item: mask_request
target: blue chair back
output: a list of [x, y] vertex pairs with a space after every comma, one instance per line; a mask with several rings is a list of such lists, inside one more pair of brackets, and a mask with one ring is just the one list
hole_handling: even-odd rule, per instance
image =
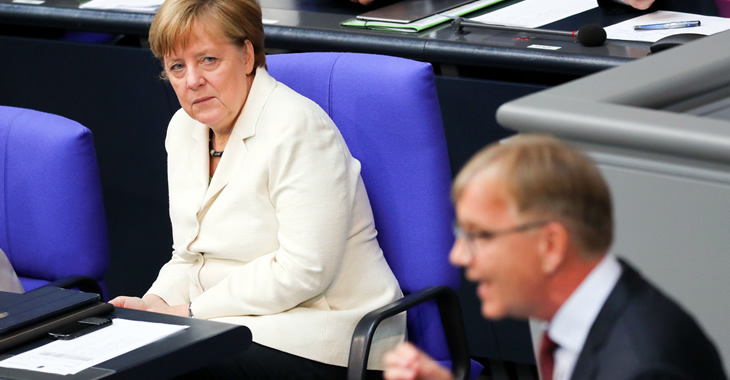
[[[449, 264], [448, 257], [454, 239], [451, 226], [454, 215], [450, 197], [451, 175], [445, 137], [431, 64], [388, 56], [348, 53], [298, 53], [267, 56], [267, 64], [271, 75], [294, 90], [314, 101], [328, 113], [340, 130], [353, 156], [361, 162], [363, 179], [373, 210], [379, 243], [388, 262], [406, 295], [428, 286], [442, 285], [457, 288], [460, 282], [459, 270]], [[407, 314], [408, 339], [437, 360], [448, 361], [449, 355], [436, 303], [428, 303], [409, 310]]]
[[112, 34], [108, 33], [103, 33], [79, 31], [66, 31], [58, 38], [59, 40], [72, 42], [92, 44], [105, 44], [112, 45], [121, 38], [121, 35]]
[[95, 151], [91, 132], [78, 123], [59, 116], [27, 109], [0, 106], [0, 246], [8, 256], [26, 291], [69, 276], [87, 276], [101, 282], [108, 264], [108, 247], [106, 223]]

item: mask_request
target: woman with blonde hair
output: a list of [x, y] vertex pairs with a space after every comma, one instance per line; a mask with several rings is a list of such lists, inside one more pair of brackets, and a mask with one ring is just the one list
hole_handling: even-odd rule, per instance
[[[117, 306], [246, 325], [252, 330], [254, 345], [244, 352], [190, 377], [279, 378], [340, 378], [345, 376], [351, 336], [358, 321], [368, 312], [403, 296], [378, 244], [372, 212], [360, 173], [360, 163], [352, 157], [337, 127], [320, 107], [272, 78], [266, 71], [261, 7], [253, 0], [167, 0], [154, 18], [149, 37], [151, 50], [164, 66], [163, 77], [170, 82], [182, 106], [169, 123], [166, 141], [171, 222], [173, 233], [173, 254], [144, 298], [118, 297], [110, 302]], [[385, 321], [378, 330], [371, 355], [370, 369], [382, 369], [382, 354], [405, 338], [405, 315]]]

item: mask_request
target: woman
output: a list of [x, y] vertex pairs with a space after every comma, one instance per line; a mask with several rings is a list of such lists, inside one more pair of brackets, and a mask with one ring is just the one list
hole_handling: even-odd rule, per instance
[[[403, 296], [378, 244], [369, 202], [360, 175], [360, 163], [352, 157], [335, 125], [320, 107], [270, 77], [265, 68], [261, 11], [255, 0], [167, 0], [154, 18], [149, 37], [151, 50], [160, 61], [182, 107], [170, 121], [166, 141], [171, 218], [173, 234], [173, 254], [144, 298], [119, 297], [111, 301], [115, 306], [132, 308], [246, 325], [253, 331], [254, 346], [226, 364], [235, 376], [253, 378], [323, 378], [344, 377], [352, 331], [361, 316]], [[381, 354], [405, 338], [405, 316], [386, 321], [379, 328], [371, 355], [371, 368], [382, 369]]]

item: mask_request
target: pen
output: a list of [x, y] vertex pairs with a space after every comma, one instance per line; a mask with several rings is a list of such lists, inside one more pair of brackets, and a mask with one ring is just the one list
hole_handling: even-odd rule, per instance
[[693, 27], [697, 27], [701, 25], [701, 21], [695, 20], [697, 21], [679, 21], [666, 23], [639, 25], [634, 26], [634, 30], [655, 30], [672, 29]]

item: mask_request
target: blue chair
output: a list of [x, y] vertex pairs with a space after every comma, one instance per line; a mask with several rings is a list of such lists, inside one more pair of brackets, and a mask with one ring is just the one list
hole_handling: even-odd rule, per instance
[[0, 246], [7, 255], [26, 291], [48, 284], [61, 287], [75, 287], [82, 290], [102, 293], [103, 279], [109, 259], [106, 223], [95, 151], [91, 132], [78, 123], [59, 116], [27, 109], [0, 106]]
[[93, 44], [112, 45], [116, 42], [123, 36], [109, 33], [103, 33], [79, 31], [65, 31], [58, 39], [62, 41], [75, 42], [80, 43]]
[[373, 210], [379, 243], [406, 297], [366, 316], [356, 330], [351, 350], [348, 379], [361, 378], [365, 371], [372, 334], [381, 320], [407, 309], [408, 339], [454, 372], [457, 378], [477, 377], [483, 368], [480, 364], [470, 360], [457, 297], [452, 289], [460, 285], [460, 271], [448, 263], [448, 255], [454, 240], [451, 225], [454, 215], [450, 197], [451, 176], [445, 138], [431, 64], [399, 58], [375, 55], [346, 53], [300, 53], [267, 56], [268, 69], [273, 77], [317, 103], [330, 115], [341, 131], [352, 153], [362, 163], [362, 175]]

